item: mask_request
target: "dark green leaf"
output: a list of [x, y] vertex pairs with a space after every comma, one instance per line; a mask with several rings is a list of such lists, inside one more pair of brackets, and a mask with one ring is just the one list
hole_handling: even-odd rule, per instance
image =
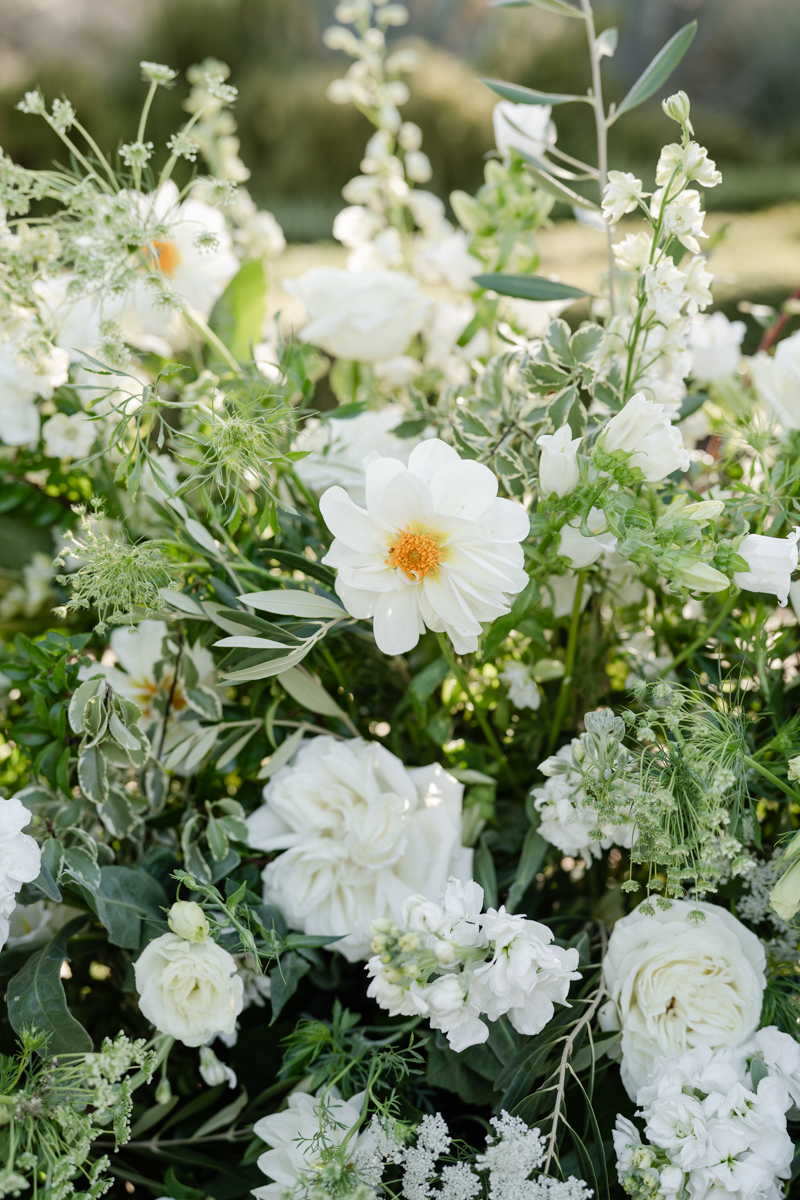
[[479, 844], [474, 856], [474, 878], [484, 890], [484, 909], [496, 908], [498, 901], [496, 872], [493, 858], [487, 840], [487, 836], [485, 833], [481, 836]]
[[311, 964], [295, 952], [290, 952], [281, 956], [279, 964], [270, 971], [272, 1018], [270, 1024], [274, 1024], [286, 1003], [296, 991], [299, 981], [311, 968]]
[[526, 834], [514, 881], [508, 893], [506, 904], [507, 911], [514, 913], [523, 896], [540, 869], [550, 846], [541, 836], [535, 827], [531, 827]]
[[508, 275], [499, 273], [474, 276], [474, 282], [486, 289], [491, 289], [503, 295], [535, 301], [549, 301], [567, 299], [578, 299], [590, 294], [581, 289], [564, 283], [533, 275]]
[[409, 689], [412, 695], [422, 704], [444, 680], [449, 669], [446, 659], [440, 658], [435, 660], [426, 667], [413, 678]]
[[27, 1027], [33, 1027], [51, 1035], [46, 1050], [48, 1055], [88, 1052], [94, 1048], [88, 1033], [69, 1011], [60, 974], [62, 964], [68, 957], [68, 942], [86, 923], [86, 917], [80, 916], [66, 924], [9, 982], [7, 989], [8, 1019], [18, 1035]]
[[616, 120], [620, 115], [642, 103], [663, 86], [686, 53], [695, 35], [697, 28], [696, 19], [680, 29], [663, 47], [631, 88], [614, 113], [610, 123]]
[[168, 905], [167, 896], [160, 884], [145, 870], [125, 867], [109, 866], [101, 869], [99, 885], [93, 889], [86, 888], [84, 895], [108, 933], [109, 941], [113, 944], [127, 949], [138, 950], [141, 941], [142, 921], [146, 919], [162, 922], [166, 919], [163, 911]]

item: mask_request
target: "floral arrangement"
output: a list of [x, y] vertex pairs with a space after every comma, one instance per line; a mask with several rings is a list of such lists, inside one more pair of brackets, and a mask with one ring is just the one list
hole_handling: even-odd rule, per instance
[[[603, 101], [603, 60], [616, 52], [616, 29], [596, 30], [591, 0], [530, 0], [586, 31], [592, 83], [587, 95], [555, 95], [494, 80], [496, 149], [477, 195], [435, 196], [420, 130], [401, 116], [417, 54], [392, 36], [408, 13], [386, 0], [341, 0], [325, 43], [353, 60], [329, 99], [357, 107], [374, 129], [333, 230], [347, 265], [318, 265], [282, 285], [304, 317], [276, 316], [272, 262], [285, 248], [280, 228], [246, 193], [227, 67], [210, 58], [188, 71], [187, 122], [161, 147], [148, 140], [148, 113], [177, 73], [144, 61], [145, 105], [134, 137], [113, 150], [96, 145], [68, 101], [27, 93], [20, 112], [45, 121], [65, 146], [63, 165], [35, 172], [0, 156], [0, 406], [2, 543], [0, 692], [0, 1196], [93, 1199], [108, 1190], [179, 1200], [372, 1200], [579, 1200], [623, 1193], [641, 1200], [778, 1200], [797, 1171], [794, 1141], [800, 1121], [800, 831], [798, 499], [800, 492], [800, 333], [786, 334], [790, 313], [744, 304], [750, 326], [716, 311], [702, 196], [722, 178], [696, 136], [682, 91], [661, 101], [671, 132], [648, 183], [608, 166], [608, 128], [665, 87], [696, 29], [680, 29], [616, 106]], [[536, 237], [556, 202], [569, 205], [608, 247], [608, 270], [597, 295], [540, 274]], [[596, 163], [580, 162], [559, 144], [554, 114], [563, 103], [588, 104], [598, 130]], [[742, 340], [758, 332], [760, 349], [743, 359]]]

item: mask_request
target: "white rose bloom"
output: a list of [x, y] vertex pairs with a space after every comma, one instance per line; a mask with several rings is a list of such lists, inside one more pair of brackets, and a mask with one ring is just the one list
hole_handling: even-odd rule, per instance
[[602, 509], [592, 506], [587, 518], [587, 525], [590, 530], [597, 530], [596, 535], [586, 536], [580, 533], [580, 517], [575, 517], [561, 529], [559, 545], [559, 555], [568, 558], [573, 568], [580, 570], [596, 562], [603, 554], [615, 551], [617, 546], [617, 538], [607, 530], [605, 514]]
[[0, 949], [5, 944], [10, 932], [10, 920], [16, 905], [16, 896], [23, 884], [32, 882], [38, 877], [41, 863], [41, 852], [38, 844], [32, 837], [22, 831], [31, 821], [32, 815], [18, 797], [7, 799], [0, 798]]
[[46, 456], [66, 460], [85, 458], [91, 450], [98, 432], [97, 424], [83, 413], [67, 414], [58, 412], [43, 425], [42, 432]]
[[[551, 773], [547, 760], [538, 767], [548, 777], [544, 785], [532, 789], [534, 807], [541, 816], [538, 832], [544, 839], [557, 847], [563, 854], [575, 858], [583, 858], [588, 865], [614, 844], [630, 849], [633, 832], [633, 822], [616, 825], [600, 823], [601, 840], [592, 839], [590, 833], [598, 828], [598, 815], [595, 809], [585, 806], [581, 775], [574, 770], [564, 773]], [[572, 748], [579, 744], [576, 738], [572, 743], [561, 747], [554, 758], [572, 764]]]
[[0, 440], [9, 445], [34, 445], [38, 441], [40, 422], [36, 398], [50, 399], [56, 387], [66, 382], [68, 377], [69, 357], [64, 351], [43, 340], [43, 331], [33, 313], [12, 306], [7, 316], [0, 321]]
[[691, 375], [697, 382], [712, 382], [720, 377], [734, 374], [741, 360], [741, 344], [746, 331], [745, 322], [728, 320], [724, 313], [717, 312], [710, 315], [698, 314], [691, 318], [689, 337], [691, 361]]
[[631, 468], [638, 467], [647, 481], [658, 482], [676, 470], [688, 471], [690, 463], [689, 455], [683, 446], [680, 430], [672, 425], [664, 407], [648, 400], [640, 391], [630, 398], [625, 407], [608, 422], [601, 437], [602, 448], [610, 453], [620, 450], [631, 454], [628, 464]]
[[493, 109], [493, 125], [496, 147], [501, 155], [508, 158], [512, 149], [540, 160], [556, 142], [556, 129], [551, 117], [551, 106], [518, 104], [508, 101], [500, 101]]
[[652, 235], [642, 232], [634, 234], [628, 234], [619, 242], [614, 245], [613, 251], [616, 264], [621, 270], [631, 272], [645, 270], [650, 263], [653, 241]]
[[[704, 211], [700, 206], [700, 194], [692, 189], [686, 189], [667, 204], [663, 214], [662, 229], [665, 235], [677, 238], [685, 248], [696, 254], [700, 252], [699, 237], [707, 237], [703, 230]], [[663, 205], [666, 189], [661, 187], [653, 194], [650, 207], [652, 215], [657, 222]]]
[[200, 942], [190, 942], [175, 934], [167, 933], [150, 942], [134, 965], [135, 979], [141, 1013], [161, 1032], [171, 1036], [191, 1047], [201, 1046], [218, 1033], [232, 1034], [243, 1005], [243, 985], [232, 956], [210, 938]]
[[686, 292], [687, 275], [677, 267], [668, 256], [664, 255], [657, 264], [648, 266], [645, 270], [645, 290], [648, 308], [662, 321], [671, 322], [678, 317], [687, 299]]
[[577, 453], [582, 437], [573, 438], [569, 425], [564, 425], [554, 433], [540, 436], [537, 440], [537, 444], [542, 447], [539, 462], [539, 478], [540, 488], [543, 498], [555, 494], [558, 498], [562, 498], [576, 487], [579, 481], [579, 469], [577, 461]]
[[[736, 1048], [752, 1035], [758, 1024], [765, 985], [765, 953], [759, 939], [725, 909], [703, 902], [674, 901], [668, 911], [657, 909], [652, 917], [638, 910], [615, 923], [604, 962], [606, 985], [612, 998], [601, 1014], [601, 1026], [611, 1029], [618, 1020], [622, 1029], [622, 1080], [632, 1099], [646, 1082], [658, 1056], [677, 1056], [695, 1046]], [[702, 923], [687, 920], [698, 907], [706, 917]]]
[[[324, 1147], [320, 1143], [320, 1131], [324, 1131], [326, 1145], [339, 1146], [360, 1117], [363, 1100], [363, 1092], [346, 1101], [331, 1093], [326, 1099], [325, 1111], [327, 1119], [320, 1113], [320, 1100], [305, 1093], [295, 1092], [288, 1097], [287, 1109], [262, 1118], [254, 1125], [253, 1132], [270, 1148], [258, 1158], [258, 1168], [274, 1182], [251, 1190], [257, 1200], [283, 1200], [287, 1193], [293, 1191], [301, 1175], [322, 1164]], [[352, 1164], [356, 1153], [369, 1144], [369, 1135], [362, 1131], [348, 1141], [345, 1162]]]
[[789, 337], [779, 342], [773, 357], [761, 351], [749, 361], [750, 372], [759, 397], [786, 431], [800, 428], [800, 330]]
[[299, 297], [309, 316], [309, 322], [301, 332], [301, 340], [314, 343], [327, 353], [341, 359], [365, 362], [379, 362], [403, 354], [412, 338], [422, 327], [429, 312], [431, 301], [423, 295], [416, 280], [400, 271], [367, 271], [356, 273], [332, 267], [313, 268], [297, 279], [283, 280], [284, 290]]
[[425, 627], [448, 634], [458, 654], [476, 650], [483, 623], [509, 613], [511, 600], [528, 583], [521, 543], [529, 531], [529, 516], [518, 503], [497, 497], [497, 479], [488, 468], [473, 461], [462, 461], [457, 452], [437, 438], [422, 442], [411, 452], [407, 469], [399, 460], [375, 456], [366, 462], [366, 511], [356, 506], [341, 488], [330, 488], [321, 498], [320, 509], [335, 539], [323, 562], [338, 569], [336, 591], [350, 614], [358, 618], [374, 617], [375, 643], [386, 654], [399, 654], [413, 649]]
[[627, 213], [634, 211], [638, 206], [639, 202], [648, 194], [642, 191], [642, 181], [636, 178], [632, 173], [613, 170], [608, 172], [608, 181], [604, 194], [602, 204], [603, 215], [608, 223], [614, 225]]
[[734, 571], [734, 583], [743, 590], [773, 594], [778, 598], [779, 606], [783, 607], [787, 604], [792, 575], [798, 565], [798, 547], [800, 528], [793, 530], [785, 539], [754, 534], [747, 535], [736, 551], [748, 563], [749, 571]]
[[439, 895], [451, 874], [471, 875], [472, 851], [461, 846], [461, 806], [463, 787], [438, 765], [409, 769], [383, 746], [358, 739], [341, 742], [322, 736], [304, 741], [290, 766], [280, 768], [264, 789], [265, 804], [248, 817], [249, 844], [256, 849], [286, 851], [264, 868], [265, 898], [279, 906], [291, 926], [308, 934], [341, 935], [336, 947], [352, 962], [367, 956], [371, 943], [370, 924], [377, 918], [399, 919], [403, 902], [416, 892], [431, 898]]
[[508, 691], [510, 701], [517, 709], [528, 708], [534, 711], [538, 710], [541, 704], [541, 693], [528, 665], [520, 660], [508, 659], [499, 675], [500, 680], [504, 683]]
[[297, 436], [293, 445], [293, 450], [309, 452], [307, 457], [294, 463], [294, 470], [305, 485], [315, 492], [321, 492], [332, 486], [344, 487], [354, 504], [365, 505], [364, 469], [363, 463], [366, 456], [372, 452], [407, 463], [409, 454], [420, 438], [402, 439], [393, 435], [392, 430], [408, 417], [400, 404], [388, 404], [380, 410], [368, 410], [353, 417], [340, 419], [335, 416], [324, 419], [310, 418]]

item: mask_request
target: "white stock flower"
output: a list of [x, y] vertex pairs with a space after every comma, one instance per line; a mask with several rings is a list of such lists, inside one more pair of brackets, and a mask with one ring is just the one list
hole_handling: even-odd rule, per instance
[[613, 251], [616, 264], [622, 271], [643, 271], [649, 265], [652, 251], [653, 241], [652, 235], [642, 232], [634, 234], [628, 234], [619, 242], [614, 245]]
[[422, 294], [415, 279], [398, 271], [367, 271], [356, 273], [332, 267], [316, 267], [298, 278], [283, 281], [283, 289], [299, 297], [310, 319], [301, 332], [301, 340], [313, 343], [329, 354], [341, 359], [368, 362], [379, 362], [403, 354], [412, 338], [421, 328], [429, 312], [431, 301]]
[[304, 741], [291, 765], [279, 769], [264, 789], [265, 804], [248, 817], [249, 844], [256, 849], [285, 851], [264, 869], [265, 896], [282, 910], [289, 924], [305, 933], [343, 937], [335, 946], [351, 961], [357, 961], [370, 951], [370, 922], [381, 917], [399, 919], [402, 902], [415, 893], [437, 897], [451, 873], [471, 875], [472, 852], [461, 846], [461, 804], [464, 787], [437, 765], [408, 769], [381, 744], [355, 739], [341, 742], [322, 736]]
[[757, 1031], [754, 1038], [754, 1050], [758, 1060], [762, 1060], [771, 1075], [777, 1076], [785, 1086], [795, 1106], [800, 1107], [800, 1045], [794, 1037], [781, 1031], [775, 1026], [768, 1026]]
[[[253, 1132], [270, 1148], [257, 1159], [259, 1169], [274, 1182], [251, 1190], [257, 1200], [284, 1200], [287, 1193], [292, 1193], [302, 1175], [321, 1166], [325, 1160], [326, 1147], [339, 1146], [360, 1118], [363, 1099], [363, 1092], [346, 1102], [335, 1095], [328, 1095], [323, 1108], [318, 1098], [296, 1091], [289, 1096], [286, 1109], [262, 1118], [253, 1126]], [[348, 1140], [345, 1162], [351, 1164], [357, 1151], [363, 1148], [369, 1135], [361, 1131]]]
[[664, 255], [657, 264], [648, 266], [645, 271], [645, 291], [648, 307], [662, 321], [671, 322], [678, 317], [686, 301], [686, 291], [687, 275], [677, 267], [669, 256]]
[[190, 942], [172, 932], [150, 942], [134, 965], [135, 978], [141, 1012], [160, 1032], [171, 1036], [191, 1047], [203, 1045], [217, 1032], [232, 1034], [243, 1005], [243, 984], [237, 973], [234, 957], [209, 938], [199, 942]]
[[66, 382], [68, 376], [69, 358], [66, 352], [45, 341], [41, 327], [32, 313], [14, 307], [0, 322], [0, 440], [9, 445], [35, 445], [39, 437], [40, 420], [35, 398], [50, 399], [56, 387]]
[[581, 517], [575, 517], [561, 529], [558, 554], [569, 559], [572, 567], [576, 570], [580, 570], [596, 562], [603, 554], [615, 551], [617, 546], [617, 538], [607, 530], [605, 514], [602, 509], [592, 506], [587, 518], [587, 527], [594, 532], [590, 537], [580, 533]]
[[[616, 844], [629, 849], [632, 841], [633, 822], [616, 825], [601, 823], [598, 827], [598, 813], [584, 804], [585, 798], [580, 774], [574, 770], [563, 773], [550, 773], [547, 760], [538, 767], [547, 777], [544, 785], [531, 789], [534, 807], [541, 817], [538, 832], [545, 840], [554, 845], [564, 854], [573, 858], [582, 858], [590, 865], [593, 858], [601, 858], [603, 851]], [[554, 757], [572, 765], [572, 749], [580, 743], [574, 738], [572, 743], [561, 747]], [[593, 839], [590, 834], [599, 827], [601, 840]]]
[[[651, 917], [637, 910], [615, 923], [604, 962], [606, 983], [611, 999], [601, 1012], [602, 1028], [622, 1027], [622, 1080], [630, 1096], [635, 1099], [638, 1089], [646, 1083], [658, 1057], [678, 1056], [693, 1046], [736, 1049], [750, 1037], [758, 1026], [765, 984], [765, 953], [759, 939], [725, 909], [705, 902], [673, 901], [669, 910], [657, 909]], [[687, 920], [698, 909], [706, 916], [704, 921]]]
[[521, 544], [530, 529], [526, 511], [514, 501], [497, 498], [497, 479], [485, 465], [462, 460], [456, 451], [438, 439], [430, 439], [414, 448], [406, 468], [398, 459], [374, 457], [366, 462], [366, 510], [356, 507], [341, 487], [330, 488], [321, 498], [320, 509], [335, 539], [323, 562], [337, 568], [336, 591], [350, 614], [358, 618], [374, 617], [374, 633], [377, 645], [386, 654], [399, 654], [413, 649], [425, 627], [448, 634], [458, 653], [474, 651], [484, 623], [510, 612], [511, 599], [528, 583]]
[[627, 465], [632, 468], [640, 468], [646, 481], [657, 482], [676, 470], [688, 471], [690, 463], [689, 455], [683, 446], [680, 430], [672, 425], [664, 406], [652, 403], [640, 391], [630, 398], [624, 408], [609, 421], [600, 437], [602, 448], [609, 453], [621, 451], [631, 454]]
[[495, 105], [492, 116], [495, 141], [497, 149], [502, 156], [508, 158], [512, 149], [540, 160], [556, 142], [556, 129], [551, 117], [551, 106], [518, 104], [508, 101], [500, 101]]
[[795, 529], [785, 539], [754, 534], [747, 535], [736, 551], [748, 564], [748, 571], [735, 571], [733, 577], [735, 585], [747, 591], [768, 593], [776, 596], [782, 608], [787, 604], [792, 575], [798, 565], [798, 541], [800, 529]]
[[800, 330], [789, 337], [779, 342], [773, 357], [761, 351], [749, 360], [750, 371], [758, 396], [786, 431], [800, 428]]
[[84, 458], [89, 454], [98, 432], [97, 424], [83, 413], [67, 414], [58, 412], [43, 425], [42, 432], [46, 456], [64, 460]]
[[666, 145], [662, 148], [656, 171], [656, 182], [659, 187], [669, 184], [671, 194], [689, 182], [695, 182], [705, 187], [715, 187], [722, 179], [721, 173], [716, 170], [714, 161], [708, 158], [706, 149], [693, 141], [685, 147], [675, 143]]
[[220, 1061], [210, 1046], [201, 1046], [199, 1056], [199, 1072], [204, 1082], [210, 1087], [225, 1083], [231, 1088], [235, 1088], [237, 1083], [237, 1075], [231, 1067]]
[[493, 1021], [508, 1013], [510, 1023], [518, 1032], [531, 1036], [537, 1035], [553, 1017], [556, 1003], [565, 1004], [570, 982], [582, 977], [577, 971], [579, 952], [575, 949], [565, 949], [551, 945], [554, 933], [545, 926], [522, 916], [509, 914], [503, 906], [498, 910], [490, 909], [481, 919], [481, 928], [495, 950], [491, 960], [472, 971], [468, 998]]
[[41, 862], [41, 851], [34, 838], [22, 832], [32, 819], [32, 814], [17, 796], [9, 799], [0, 799], [0, 949], [5, 944], [10, 932], [9, 922], [16, 905], [16, 896], [24, 884], [33, 882], [39, 874]]
[[694, 315], [712, 303], [713, 297], [710, 287], [714, 276], [706, 270], [706, 259], [701, 256], [691, 260], [686, 273], [685, 291], [687, 303], [686, 310], [688, 314]]
[[[696, 254], [701, 251], [697, 237], [707, 237], [703, 230], [704, 212], [700, 205], [700, 193], [692, 189], [686, 189], [665, 205], [662, 220], [662, 232], [668, 237], [676, 237], [686, 249]], [[666, 193], [666, 188], [660, 188], [653, 195], [650, 206], [652, 216], [656, 221], [660, 216]]]
[[697, 382], [711, 382], [724, 376], [733, 375], [741, 362], [741, 346], [746, 330], [745, 322], [731, 321], [720, 311], [710, 315], [698, 314], [691, 318], [688, 341], [691, 360], [691, 375]]
[[381, 457], [396, 459], [407, 464], [409, 454], [420, 438], [402, 439], [393, 435], [392, 430], [408, 416], [399, 404], [391, 403], [378, 410], [369, 410], [349, 418], [339, 419], [334, 415], [325, 419], [310, 418], [295, 439], [292, 449], [307, 452], [307, 457], [296, 462], [294, 469], [299, 478], [313, 491], [320, 492], [331, 486], [339, 486], [345, 489], [353, 502], [363, 507], [365, 500], [364, 473], [363, 461], [370, 453], [377, 452]]
[[336, 216], [333, 226], [333, 236], [346, 247], [350, 249], [355, 249], [366, 243], [370, 242], [386, 226], [386, 220], [384, 216], [362, 205], [351, 205], [341, 210]]
[[471, 1046], [485, 1042], [489, 1035], [489, 1028], [479, 1017], [480, 1009], [465, 992], [461, 976], [442, 975], [426, 986], [414, 981], [408, 991], [408, 1001], [412, 1011], [427, 1019], [432, 1029], [439, 1030], [446, 1035], [450, 1046], [456, 1053], [460, 1053]]
[[579, 469], [577, 461], [577, 453], [582, 437], [573, 438], [569, 425], [564, 425], [554, 433], [540, 436], [536, 443], [542, 448], [539, 463], [539, 479], [541, 494], [545, 497], [555, 494], [558, 498], [562, 498], [576, 487], [579, 481]]
[[520, 660], [508, 659], [498, 677], [506, 686], [511, 703], [518, 709], [529, 708], [534, 711], [538, 710], [541, 704], [541, 693], [528, 665]]
[[602, 204], [603, 215], [608, 223], [615, 224], [627, 213], [634, 211], [640, 202], [648, 193], [642, 191], [642, 181], [636, 178], [632, 173], [612, 170], [608, 172], [608, 181], [604, 194]]

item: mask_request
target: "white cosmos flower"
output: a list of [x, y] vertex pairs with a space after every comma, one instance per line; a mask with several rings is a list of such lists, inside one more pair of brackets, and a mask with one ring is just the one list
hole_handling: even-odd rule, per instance
[[33, 882], [39, 874], [41, 862], [41, 851], [35, 839], [22, 832], [32, 819], [32, 814], [19, 798], [0, 799], [0, 949], [9, 937], [9, 922], [16, 904], [16, 896], [24, 884]]
[[546, 497], [555, 494], [558, 498], [562, 498], [576, 487], [580, 478], [577, 460], [577, 450], [583, 438], [573, 438], [570, 426], [565, 424], [554, 433], [540, 436], [536, 443], [542, 448], [539, 463], [539, 480], [542, 496]]
[[667, 410], [662, 405], [654, 404], [640, 392], [632, 396], [622, 410], [607, 423], [600, 440], [603, 449], [610, 453], [621, 451], [632, 454], [627, 463], [632, 468], [639, 468], [647, 482], [657, 482], [678, 469], [686, 472], [690, 464], [689, 454], [683, 446], [680, 430], [671, 423]]
[[[253, 1132], [270, 1148], [257, 1159], [259, 1169], [274, 1182], [251, 1190], [257, 1200], [283, 1200], [286, 1195], [293, 1192], [301, 1176], [322, 1164], [325, 1145], [338, 1147], [360, 1118], [364, 1093], [353, 1096], [349, 1101], [344, 1101], [335, 1094], [327, 1096], [324, 1112], [318, 1099], [302, 1092], [294, 1092], [289, 1096], [286, 1109], [262, 1118], [254, 1125]], [[352, 1165], [356, 1153], [369, 1145], [370, 1134], [362, 1131], [353, 1135], [348, 1142], [344, 1163]], [[324, 1144], [319, 1137], [324, 1133]]]
[[786, 431], [800, 428], [800, 330], [788, 337], [779, 342], [773, 357], [762, 351], [749, 360], [749, 367], [758, 396]]
[[323, 562], [338, 569], [336, 590], [348, 611], [357, 618], [374, 617], [374, 633], [378, 647], [386, 654], [405, 653], [414, 647], [425, 627], [447, 633], [459, 654], [476, 650], [483, 623], [509, 613], [512, 598], [528, 583], [521, 543], [530, 530], [526, 511], [514, 501], [497, 498], [497, 479], [485, 465], [462, 460], [456, 451], [437, 438], [422, 442], [411, 453], [407, 468], [399, 460], [375, 457], [366, 461], [366, 511], [356, 506], [341, 488], [330, 488], [321, 498], [320, 509], [335, 539]]
[[608, 172], [608, 181], [604, 194], [602, 204], [603, 215], [608, 223], [615, 224], [626, 214], [635, 210], [640, 202], [648, 193], [642, 191], [642, 181], [636, 178], [632, 173], [612, 170]]
[[421, 328], [429, 312], [431, 301], [423, 295], [416, 280], [400, 271], [373, 271], [353, 272], [331, 267], [316, 267], [298, 278], [282, 281], [284, 290], [299, 297], [310, 319], [300, 334], [303, 341], [314, 343], [327, 353], [341, 359], [368, 362], [379, 362], [403, 354], [412, 338]]
[[690, 319], [689, 344], [691, 360], [691, 375], [697, 382], [712, 382], [721, 377], [734, 374], [741, 360], [741, 346], [746, 330], [745, 322], [731, 321], [720, 311], [710, 315], [698, 314]]
[[190, 942], [175, 934], [167, 933], [149, 943], [134, 965], [135, 978], [141, 1012], [160, 1032], [171, 1036], [191, 1047], [202, 1046], [217, 1032], [232, 1034], [243, 1005], [243, 985], [232, 956], [210, 938], [197, 942]]
[[[586, 806], [581, 776], [577, 771], [571, 770], [563, 774], [550, 774], [545, 761], [539, 768], [547, 777], [543, 786], [532, 788], [533, 805], [542, 818], [537, 829], [540, 835], [567, 856], [584, 859], [590, 865], [593, 858], [601, 858], [603, 851], [616, 844], [629, 849], [632, 842], [633, 822], [616, 825], [600, 823], [601, 840], [595, 840], [589, 835], [599, 827], [597, 810]], [[574, 738], [572, 743], [561, 747], [554, 757], [572, 765], [572, 749], [580, 743]]]
[[264, 869], [265, 897], [279, 906], [291, 926], [309, 934], [342, 935], [335, 947], [353, 962], [369, 952], [371, 921], [385, 917], [398, 920], [403, 902], [414, 893], [437, 897], [451, 874], [471, 875], [472, 852], [461, 845], [461, 802], [464, 788], [438, 765], [409, 769], [382, 745], [357, 739], [341, 742], [321, 736], [303, 742], [291, 765], [279, 769], [264, 789], [265, 804], [248, 817], [249, 844], [256, 849], [285, 851]]
[[409, 454], [420, 438], [404, 439], [394, 436], [392, 432], [408, 416], [399, 404], [391, 403], [378, 410], [368, 410], [350, 418], [338, 419], [335, 415], [324, 419], [310, 418], [296, 438], [292, 449], [307, 452], [307, 457], [294, 463], [295, 474], [312, 490], [320, 493], [332, 485], [344, 488], [355, 503], [363, 507], [365, 500], [363, 459], [372, 452], [407, 463]]
[[511, 702], [517, 709], [528, 708], [534, 711], [538, 710], [541, 704], [541, 694], [528, 664], [518, 660], [508, 659], [499, 675], [500, 680], [505, 684]]
[[495, 105], [492, 117], [496, 147], [500, 154], [508, 158], [512, 149], [536, 158], [541, 159], [556, 142], [556, 129], [551, 117], [551, 106], [518, 104], [508, 101], [501, 101]]
[[785, 539], [753, 534], [746, 535], [736, 552], [747, 561], [749, 569], [745, 571], [736, 571], [733, 576], [735, 585], [747, 591], [768, 593], [776, 596], [782, 608], [787, 604], [792, 575], [798, 566], [798, 541], [800, 529], [795, 529]]
[[[639, 1088], [645, 1084], [659, 1056], [678, 1056], [693, 1047], [734, 1049], [742, 1045], [757, 1029], [765, 985], [765, 952], [758, 938], [722, 907], [703, 902], [674, 901], [668, 910], [657, 909], [651, 917], [639, 909], [615, 923], [604, 962], [606, 984], [612, 999], [601, 1011], [602, 1028], [622, 1028], [622, 1080], [630, 1096], [635, 1099]], [[706, 919], [699, 923], [687, 919], [699, 908]]]
[[0, 440], [9, 445], [35, 445], [39, 437], [40, 420], [35, 398], [50, 399], [56, 387], [66, 382], [68, 376], [69, 360], [67, 353], [46, 341], [42, 328], [33, 313], [12, 306], [8, 314], [0, 322]]
[[580, 533], [581, 517], [576, 517], [561, 528], [558, 554], [569, 559], [572, 567], [576, 570], [580, 570], [596, 562], [603, 554], [615, 552], [617, 545], [617, 538], [607, 530], [605, 514], [602, 509], [592, 506], [587, 518], [587, 527], [593, 531], [592, 536], [586, 536]]
[[89, 454], [98, 432], [97, 424], [83, 413], [67, 414], [58, 412], [50, 418], [42, 428], [42, 434], [46, 456], [66, 460], [84, 458]]

